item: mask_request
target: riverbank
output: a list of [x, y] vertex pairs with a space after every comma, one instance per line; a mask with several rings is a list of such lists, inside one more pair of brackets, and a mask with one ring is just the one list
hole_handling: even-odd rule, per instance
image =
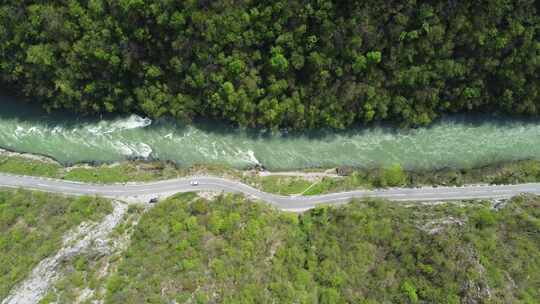
[[447, 186], [460, 186], [468, 184], [514, 184], [540, 181], [540, 161], [528, 160], [494, 164], [473, 169], [456, 169], [448, 168], [430, 171], [405, 171], [398, 165], [382, 168], [365, 169], [349, 167], [333, 168], [316, 168], [304, 171], [273, 172], [257, 170], [240, 170], [224, 166], [212, 165], [201, 165], [183, 169], [172, 162], [142, 161], [129, 161], [100, 165], [82, 164], [66, 167], [50, 158], [31, 154], [0, 150], [0, 172], [23, 175], [37, 176], [92, 183], [115, 183], [144, 182], [177, 178], [188, 176], [217, 176], [242, 182], [266, 192], [285, 195], [315, 195], [327, 193], [353, 190], [392, 187]]
[[185, 125], [168, 117], [153, 121], [135, 114], [87, 118], [58, 112], [49, 115], [41, 109], [35, 109], [29, 105], [15, 100], [8, 100], [0, 98], [0, 147], [15, 151], [46, 155], [66, 166], [87, 162], [97, 165], [140, 159], [175, 162], [179, 167], [188, 168], [201, 164], [245, 170], [255, 166], [262, 166], [271, 171], [309, 170], [314, 167], [329, 168], [347, 165], [360, 168], [386, 167], [398, 163], [408, 170], [435, 170], [443, 167], [460, 168], [472, 168], [494, 163], [524, 159], [540, 159], [540, 121], [476, 115], [453, 115], [441, 119], [428, 128], [400, 129], [393, 125], [358, 126], [341, 131], [320, 129], [302, 132], [295, 132], [283, 130], [274, 132], [262, 129], [242, 129], [215, 121], [200, 121]]

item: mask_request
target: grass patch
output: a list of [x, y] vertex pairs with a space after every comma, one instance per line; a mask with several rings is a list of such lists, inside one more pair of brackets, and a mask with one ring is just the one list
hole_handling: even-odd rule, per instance
[[272, 176], [268, 176], [264, 177], [259, 177], [258, 180], [260, 187], [260, 189], [266, 192], [274, 193], [284, 195], [300, 194], [305, 190], [312, 185], [313, 182], [306, 180], [302, 178], [294, 177]]
[[316, 195], [358, 189], [366, 189], [373, 188], [374, 183], [365, 172], [354, 171], [350, 176], [338, 177], [332, 177], [312, 178], [308, 180], [301, 177], [281, 176], [277, 175], [265, 176], [253, 176], [244, 178], [243, 181], [266, 192], [284, 195], [300, 194], [307, 195]]
[[240, 179], [243, 175], [244, 171], [236, 169], [230, 167], [225, 165], [213, 164], [202, 164], [198, 165], [194, 165], [188, 168], [179, 168], [178, 171], [179, 176], [204, 175], [210, 175], [227, 177]]
[[61, 178], [68, 180], [72, 180], [84, 182], [103, 183], [118, 183], [134, 181], [142, 182], [163, 179], [176, 178], [178, 175], [176, 168], [172, 165], [166, 165], [159, 163], [133, 163], [125, 162], [113, 166], [107, 165], [103, 165], [96, 167], [88, 167], [72, 168], [63, 174]]
[[22, 157], [12, 156], [0, 156], [0, 172], [23, 175], [48, 177], [53, 178], [95, 183], [120, 183], [133, 181], [138, 182], [175, 178], [186, 174], [185, 170], [177, 168], [175, 164], [167, 162], [124, 162], [112, 165], [83, 166], [66, 168], [56, 163], [51, 163]]
[[45, 193], [25, 191], [0, 190], [0, 262], [0, 299], [4, 298], [14, 286], [28, 275], [32, 268], [38, 264], [41, 260], [59, 250], [62, 243], [62, 236], [70, 229], [85, 221], [98, 221], [105, 215], [112, 211], [112, 207], [109, 201], [102, 199], [90, 197], [67, 197]]
[[4, 172], [14, 174], [36, 176], [54, 177], [58, 177], [63, 168], [63, 167], [59, 165], [54, 163], [50, 163], [21, 157], [5, 156], [0, 156], [0, 172]]
[[53, 163], [16, 156], [0, 156], [0, 172], [22, 175], [39, 176], [76, 181], [95, 183], [111, 183], [142, 182], [175, 178], [185, 176], [196, 175], [194, 174], [225, 176], [238, 178], [242, 175], [241, 171], [218, 165], [202, 166], [195, 166], [188, 168], [183, 168], [177, 167], [173, 162], [159, 162], [131, 161], [121, 162], [113, 165], [105, 164], [93, 166], [83, 166], [65, 167], [57, 163]]
[[346, 191], [358, 189], [365, 189], [372, 188], [373, 184], [362, 175], [361, 174], [353, 173], [352, 175], [340, 178], [335, 178], [325, 177], [319, 182], [314, 185], [303, 194], [306, 195], [317, 195], [335, 192]]
[[322, 178], [320, 181], [314, 184], [305, 192], [304, 191], [304, 195], [318, 195], [334, 191], [336, 189], [338, 189], [343, 187], [343, 183], [342, 181], [335, 178]]

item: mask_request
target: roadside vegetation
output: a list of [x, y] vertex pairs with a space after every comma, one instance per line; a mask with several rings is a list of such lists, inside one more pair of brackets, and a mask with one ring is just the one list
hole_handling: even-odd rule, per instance
[[283, 194], [293, 194], [314, 195], [359, 189], [366, 189], [392, 187], [448, 186], [459, 186], [482, 183], [491, 184], [512, 184], [534, 182], [540, 182], [540, 161], [526, 160], [490, 165], [482, 167], [469, 169], [460, 169], [446, 168], [428, 171], [409, 171], [402, 168], [398, 164], [385, 168], [370, 169], [348, 168], [346, 175], [337, 177], [320, 177], [307, 179], [299, 177], [272, 175], [274, 176], [245, 176], [243, 180], [251, 185], [268, 192]]
[[60, 164], [53, 162], [49, 162], [15, 156], [8, 156], [0, 155], [0, 171], [2, 172], [15, 174], [35, 176], [54, 177], [59, 177], [59, 173], [62, 169], [62, 166]]
[[[18, 156], [10, 156], [0, 155], [0, 172], [36, 176], [41, 176], [76, 181], [96, 183], [110, 183], [143, 182], [195, 175], [207, 175], [220, 176], [238, 180], [251, 185], [264, 191], [284, 195], [315, 195], [348, 190], [394, 187], [443, 186], [460, 186], [468, 184], [484, 183], [491, 184], [511, 184], [533, 182], [540, 182], [540, 161], [528, 160], [510, 162], [469, 169], [460, 169], [446, 168], [428, 171], [411, 171], [405, 170], [398, 164], [384, 168], [367, 169], [359, 168], [337, 168], [343, 176], [322, 176], [312, 177], [275, 175], [265, 176], [259, 176], [255, 170], [244, 171], [224, 166], [215, 165], [195, 166], [188, 168], [182, 168], [171, 162], [126, 161], [114, 164], [88, 165], [80, 165], [72, 167], [65, 167], [55, 162], [49, 162]], [[304, 172], [320, 172], [314, 169], [301, 171]]]
[[210, 174], [220, 176], [228, 176], [237, 178], [241, 175], [241, 171], [217, 165], [201, 166], [195, 166], [188, 168], [182, 168], [177, 166], [171, 162], [126, 161], [113, 164], [99, 164], [95, 165], [83, 164], [77, 165], [70, 167], [66, 167], [56, 162], [43, 161], [20, 156], [10, 156], [0, 155], [0, 172], [23, 175], [38, 176], [93, 183], [112, 183], [141, 182], [174, 178], [195, 174]]
[[470, 202], [461, 204], [415, 205], [394, 204], [383, 201], [356, 201], [341, 207], [320, 207], [302, 214], [284, 213], [264, 204], [251, 202], [240, 196], [229, 195], [207, 200], [187, 192], [162, 202], [143, 215], [133, 230], [129, 247], [108, 265], [111, 272], [105, 278], [93, 267], [95, 258], [82, 257], [77, 267], [73, 267], [69, 277], [77, 280], [64, 280], [51, 295], [50, 299], [76, 299], [82, 290], [90, 290], [87, 301], [102, 300], [106, 303], [393, 303], [535, 303], [540, 294], [540, 198], [531, 196], [516, 197], [505, 204], [494, 205], [487, 202]]
[[62, 244], [62, 238], [67, 231], [75, 227], [84, 221], [98, 221], [104, 216], [112, 211], [111, 203], [104, 199], [89, 197], [68, 197], [39, 192], [0, 189], [0, 299], [6, 297], [11, 289], [28, 275], [32, 268], [45, 258], [59, 250]]

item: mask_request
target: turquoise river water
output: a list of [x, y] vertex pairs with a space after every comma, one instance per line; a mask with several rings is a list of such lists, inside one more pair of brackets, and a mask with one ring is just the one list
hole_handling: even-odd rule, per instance
[[5, 97], [0, 97], [0, 147], [16, 151], [48, 155], [63, 163], [73, 163], [89, 161], [110, 162], [131, 158], [149, 158], [175, 161], [184, 166], [209, 163], [224, 164], [240, 168], [261, 164], [272, 170], [287, 170], [312, 167], [328, 167], [342, 165], [349, 165], [365, 167], [382, 166], [398, 163], [409, 169], [430, 169], [444, 167], [471, 167], [495, 162], [526, 159], [540, 159], [540, 121], [455, 117], [443, 119], [429, 127], [405, 130], [383, 127], [355, 128], [344, 132], [328, 131], [315, 131], [298, 134], [285, 133], [271, 134], [262, 130], [248, 131], [216, 123], [201, 123], [193, 125], [183, 125], [170, 120], [153, 121], [136, 115], [95, 119], [78, 119], [73, 115], [64, 113], [49, 115], [37, 107]]

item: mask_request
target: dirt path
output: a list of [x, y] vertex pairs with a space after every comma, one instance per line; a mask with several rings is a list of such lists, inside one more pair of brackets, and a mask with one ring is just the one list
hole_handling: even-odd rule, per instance
[[25, 304], [38, 303], [46, 294], [49, 288], [60, 278], [60, 274], [58, 270], [62, 262], [67, 260], [84, 250], [95, 247], [102, 249], [107, 248], [107, 237], [113, 230], [123, 219], [128, 207], [125, 203], [115, 202], [113, 204], [114, 208], [113, 212], [105, 217], [100, 223], [83, 223], [74, 231], [69, 233], [64, 239], [64, 245], [56, 254], [41, 261], [32, 271], [28, 278], [27, 278], [12, 290], [9, 296], [2, 301], [2, 304]]

